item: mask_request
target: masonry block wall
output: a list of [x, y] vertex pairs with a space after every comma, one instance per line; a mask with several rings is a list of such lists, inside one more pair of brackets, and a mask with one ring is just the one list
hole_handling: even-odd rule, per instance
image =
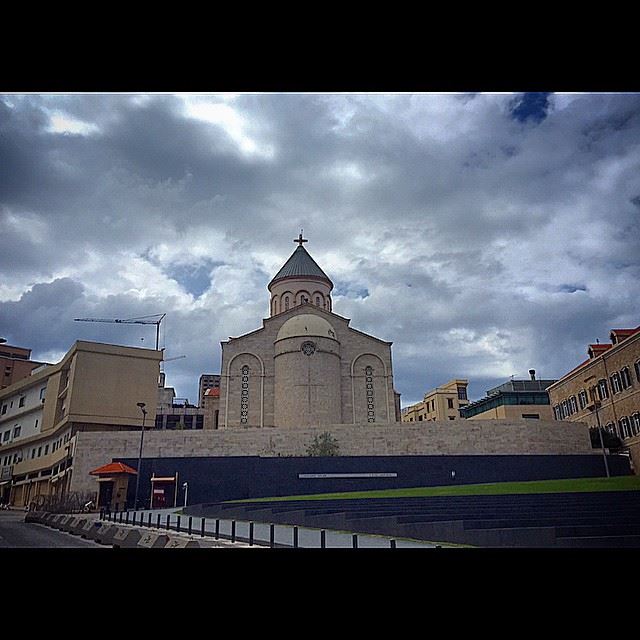
[[[329, 431], [338, 443], [340, 456], [508, 455], [573, 455], [598, 454], [591, 447], [588, 429], [586, 424], [552, 421], [457, 421], [410, 423], [338, 425], [296, 429], [264, 428], [242, 428], [206, 431], [202, 430], [145, 432], [143, 458], [164, 458], [249, 456], [280, 457], [306, 456], [308, 447], [316, 435]], [[140, 431], [123, 431], [119, 432], [78, 432], [71, 491], [96, 491], [96, 481], [88, 472], [116, 458], [137, 459], [140, 443]]]

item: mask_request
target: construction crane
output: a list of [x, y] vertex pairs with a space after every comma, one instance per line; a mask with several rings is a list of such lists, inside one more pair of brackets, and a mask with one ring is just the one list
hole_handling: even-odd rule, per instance
[[[96, 322], [101, 322], [123, 324], [151, 324], [156, 325], [156, 351], [159, 347], [159, 339], [160, 325], [162, 321], [166, 316], [166, 313], [162, 314], [156, 314], [134, 318], [126, 319], [114, 319], [92, 318], [77, 318], [73, 321]], [[149, 318], [157, 318], [156, 320], [152, 320]]]
[[163, 359], [163, 362], [167, 362], [179, 359], [186, 358], [186, 355], [179, 355], [181, 356], [177, 356], [169, 358]]

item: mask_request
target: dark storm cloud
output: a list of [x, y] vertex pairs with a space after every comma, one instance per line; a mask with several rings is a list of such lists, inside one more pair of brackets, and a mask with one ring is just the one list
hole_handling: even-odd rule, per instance
[[394, 343], [395, 384], [407, 403], [454, 376], [470, 378], [479, 395], [513, 373], [524, 375], [531, 366], [547, 377], [559, 376], [583, 359], [584, 346], [614, 326], [637, 326], [639, 285], [640, 95], [313, 95], [245, 95], [226, 100], [212, 96], [218, 121], [188, 117], [185, 96], [78, 95], [6, 96], [0, 99], [0, 317], [6, 337], [42, 353], [65, 350], [78, 338], [142, 345], [153, 343], [153, 329], [73, 322], [73, 317], [132, 317], [164, 312], [167, 354], [188, 356], [166, 364], [180, 395], [193, 398], [199, 373], [219, 371], [220, 340], [257, 328], [268, 311], [267, 283], [293, 250], [292, 240], [304, 226], [309, 251], [335, 282], [335, 313], [352, 318], [352, 326]]

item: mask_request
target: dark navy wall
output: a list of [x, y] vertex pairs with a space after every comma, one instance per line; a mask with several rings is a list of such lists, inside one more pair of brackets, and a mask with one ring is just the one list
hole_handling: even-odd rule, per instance
[[[178, 505], [182, 505], [185, 497], [181, 486], [185, 481], [189, 484], [188, 503], [193, 504], [238, 499], [305, 494], [443, 485], [588, 477], [601, 477], [605, 475], [602, 454], [590, 455], [522, 455], [412, 456], [304, 457], [263, 457], [253, 456], [231, 457], [148, 458], [142, 459], [139, 496], [140, 502], [148, 507], [150, 496], [150, 479], [152, 475], [165, 476], [179, 475]], [[299, 479], [300, 473], [398, 473], [396, 478], [338, 479]], [[612, 455], [607, 457], [611, 475], [627, 475], [631, 473], [628, 457]], [[129, 482], [128, 504], [132, 506], [135, 490], [135, 482]], [[133, 467], [137, 467], [137, 458], [115, 458]]]

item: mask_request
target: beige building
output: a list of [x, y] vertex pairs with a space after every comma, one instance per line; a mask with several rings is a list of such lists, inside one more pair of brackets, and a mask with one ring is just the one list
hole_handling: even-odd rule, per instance
[[219, 387], [212, 387], [205, 390], [203, 397], [204, 419], [204, 429], [219, 429], [219, 414], [220, 392]]
[[161, 372], [158, 387], [158, 398], [155, 422], [156, 428], [160, 430], [169, 430], [200, 429], [205, 428], [205, 411], [203, 407], [190, 404], [187, 399], [176, 397], [174, 387], [165, 387], [165, 374]]
[[443, 385], [435, 388], [424, 395], [423, 401], [407, 407], [402, 410], [402, 422], [439, 421], [454, 420], [460, 418], [459, 409], [468, 404], [467, 392], [468, 380], [464, 379], [454, 379]]
[[330, 424], [380, 423], [385, 424], [399, 421], [397, 397], [393, 385], [391, 343], [366, 334], [349, 326], [350, 320], [332, 312], [331, 294], [334, 285], [302, 245], [305, 241], [300, 234], [298, 247], [268, 285], [270, 293], [270, 317], [263, 320], [263, 328], [222, 342], [222, 360], [219, 419], [220, 428], [249, 427], [297, 427]]
[[220, 374], [201, 374], [199, 381], [199, 385], [198, 406], [204, 409], [204, 397], [207, 390], [215, 388], [219, 390], [220, 382]]
[[537, 380], [535, 376], [535, 370], [530, 369], [530, 380], [510, 380], [488, 391], [486, 397], [471, 403], [461, 409], [460, 413], [463, 418], [470, 420], [553, 420], [547, 388], [556, 381], [552, 380]]
[[583, 422], [592, 427], [600, 426], [619, 436], [632, 454], [635, 469], [640, 470], [640, 326], [633, 329], [611, 329], [609, 343], [588, 345], [588, 358], [550, 387], [549, 392], [555, 420]]
[[0, 389], [5, 388], [30, 375], [34, 369], [41, 366], [45, 363], [30, 360], [31, 350], [27, 348], [18, 347], [2, 343], [0, 346]]
[[[75, 447], [78, 433], [92, 431], [107, 432], [142, 428], [142, 413], [137, 403], [143, 402], [147, 406], [146, 426], [153, 427], [158, 395], [159, 364], [162, 358], [161, 351], [81, 341], [77, 341], [58, 364], [44, 366], [34, 370], [30, 376], [0, 391], [0, 428], [1, 498], [18, 506], [29, 503], [41, 495], [62, 496], [74, 490], [74, 469]], [[100, 437], [109, 439], [108, 433], [101, 433]]]

